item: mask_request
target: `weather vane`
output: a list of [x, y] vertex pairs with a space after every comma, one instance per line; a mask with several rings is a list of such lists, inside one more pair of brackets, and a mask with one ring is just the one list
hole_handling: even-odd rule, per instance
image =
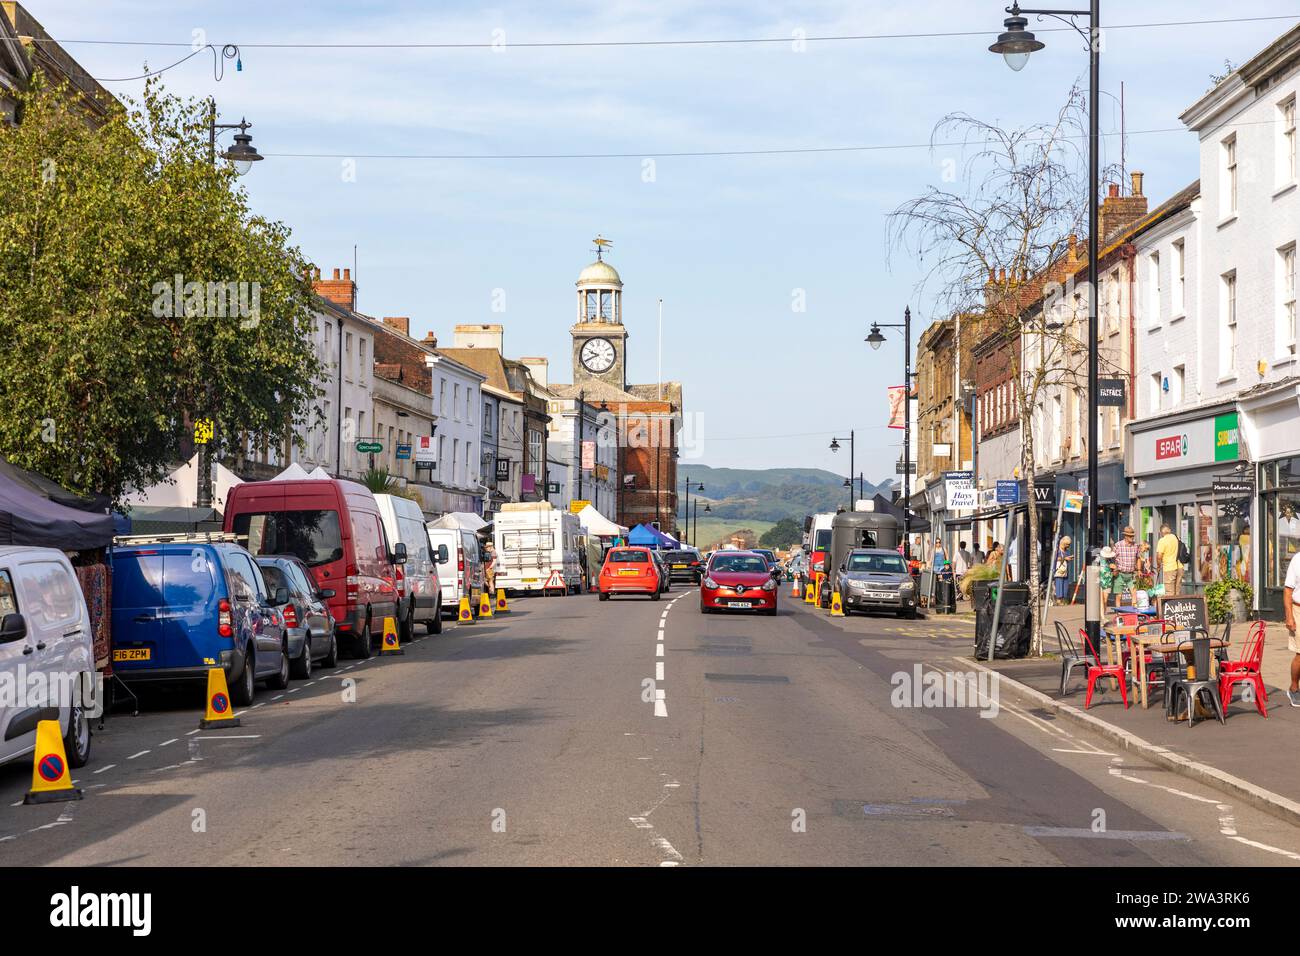
[[603, 261], [603, 250], [605, 247], [612, 246], [612, 241], [605, 238], [599, 234], [593, 241], [596, 247], [595, 250], [598, 261]]

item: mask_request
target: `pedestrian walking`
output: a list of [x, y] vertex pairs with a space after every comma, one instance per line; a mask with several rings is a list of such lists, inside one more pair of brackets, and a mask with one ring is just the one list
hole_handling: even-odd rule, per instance
[[1297, 605], [1300, 605], [1300, 553], [1296, 553], [1291, 559], [1284, 582], [1283, 602], [1284, 606], [1285, 624], [1288, 634], [1288, 648], [1294, 654], [1290, 669], [1290, 686], [1287, 692], [1289, 701], [1293, 707], [1300, 707], [1300, 642], [1297, 638]]
[[491, 595], [495, 597], [496, 563], [496, 557], [493, 542], [487, 541], [484, 546], [483, 559], [486, 591]]
[[1065, 603], [1068, 591], [1068, 580], [1070, 563], [1073, 557], [1071, 549], [1072, 539], [1068, 536], [1062, 536], [1058, 545], [1053, 573], [1054, 596], [1057, 603]]
[[1115, 569], [1111, 590], [1111, 605], [1114, 606], [1114, 597], [1127, 593], [1131, 595], [1135, 588], [1135, 581], [1140, 551], [1135, 539], [1135, 529], [1131, 526], [1126, 526], [1123, 530], [1121, 540], [1113, 546]]

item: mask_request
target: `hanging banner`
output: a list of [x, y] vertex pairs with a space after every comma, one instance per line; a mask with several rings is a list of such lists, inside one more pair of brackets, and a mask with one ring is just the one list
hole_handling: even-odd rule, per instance
[[581, 449], [581, 469], [588, 470], [594, 469], [596, 461], [596, 441], [583, 441]]
[[906, 386], [888, 387], [889, 413], [889, 420], [888, 427], [902, 429], [906, 427], [907, 404], [906, 397]]

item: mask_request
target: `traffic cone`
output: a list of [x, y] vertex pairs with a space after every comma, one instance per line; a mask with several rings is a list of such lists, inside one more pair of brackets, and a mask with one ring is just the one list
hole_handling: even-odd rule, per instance
[[32, 789], [25, 796], [23, 803], [28, 805], [84, 799], [84, 792], [72, 785], [58, 719], [38, 721], [34, 761]]
[[405, 654], [401, 646], [394, 619], [386, 616], [383, 620], [383, 633], [381, 643], [380, 656], [395, 656]]
[[808, 582], [805, 589], [804, 599], [804, 603], [809, 604], [813, 604], [815, 599], [814, 596], [814, 585], [812, 582]]
[[791, 598], [798, 598], [800, 594], [798, 576], [792, 578], [792, 585]]
[[839, 616], [843, 617], [844, 613], [840, 593], [837, 591], [833, 591], [831, 597], [831, 616]]
[[497, 592], [495, 609], [497, 613], [505, 613], [509, 611], [505, 588], [498, 588]]
[[224, 669], [220, 667], [211, 667], [208, 672], [206, 713], [199, 725], [200, 729], [209, 729], [223, 727], [240, 727], [240, 720], [234, 716], [233, 708], [228, 691]]
[[489, 618], [493, 616], [492, 601], [489, 592], [485, 590], [481, 593], [479, 607], [479, 614], [480, 618]]
[[463, 624], [471, 624], [475, 623], [470, 606], [469, 598], [463, 595], [459, 602], [458, 619], [458, 623]]

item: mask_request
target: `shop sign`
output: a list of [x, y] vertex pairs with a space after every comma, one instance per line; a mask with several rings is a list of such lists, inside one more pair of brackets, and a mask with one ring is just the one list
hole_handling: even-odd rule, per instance
[[952, 471], [944, 473], [944, 492], [948, 511], [954, 511], [974, 508], [976, 504], [976, 492], [974, 480], [974, 473], [970, 471]]
[[1126, 406], [1125, 389], [1125, 381], [1121, 378], [1106, 378], [1098, 380], [1097, 405], [1101, 407], [1122, 407]]
[[1250, 479], [1213, 479], [1211, 489], [1215, 497], [1234, 498], [1248, 498], [1254, 495], [1255, 488], [1254, 481]]
[[1020, 502], [1019, 487], [1019, 483], [1014, 480], [997, 480], [996, 485], [996, 502], [999, 504], [1016, 504]]
[[1076, 491], [1062, 491], [1061, 507], [1062, 511], [1069, 513], [1078, 514], [1082, 513], [1084, 504], [1084, 496], [1082, 492]]
[[[1217, 460], [1236, 460], [1236, 413], [1156, 428], [1134, 435], [1134, 453], [1133, 474], [1140, 475], [1213, 464]], [[1221, 430], [1227, 440], [1230, 436], [1232, 444], [1220, 451], [1216, 437]], [[1219, 428], [1220, 421], [1225, 422], [1225, 427]], [[1218, 454], [1225, 454], [1227, 458], [1218, 458]]]
[[1238, 414], [1234, 412], [1214, 417], [1214, 433], [1215, 437], [1214, 456], [1214, 461], [1236, 461], [1240, 459]]

